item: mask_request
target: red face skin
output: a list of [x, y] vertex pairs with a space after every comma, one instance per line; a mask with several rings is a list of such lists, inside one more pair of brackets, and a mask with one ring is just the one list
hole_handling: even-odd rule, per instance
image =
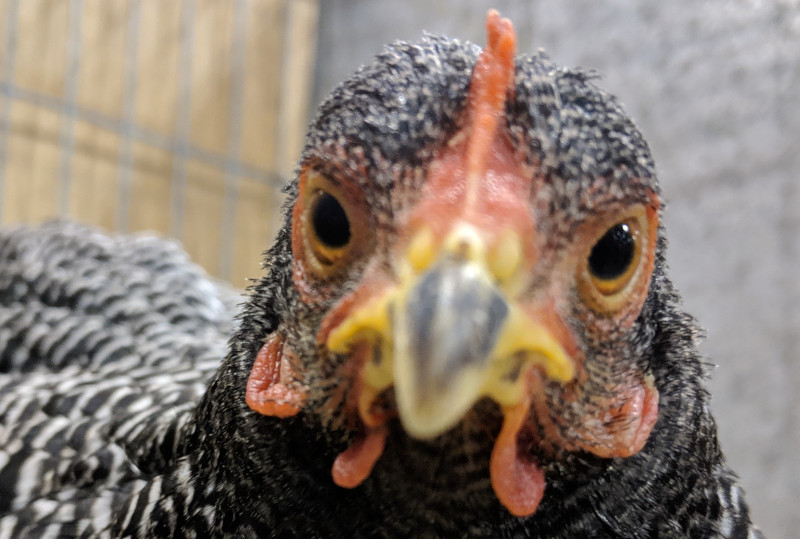
[[[474, 68], [467, 107], [467, 126], [455, 135], [429, 167], [423, 190], [416, 205], [398, 218], [399, 240], [393, 257], [403, 258], [409, 242], [425, 226], [439, 242], [458, 224], [466, 223], [479, 231], [490, 252], [509, 233], [526, 240], [520, 243], [519, 274], [534, 274], [541, 262], [541, 248], [534, 216], [529, 206], [536, 179], [518, 161], [504, 127], [506, 99], [514, 92], [515, 35], [511, 23], [492, 10], [487, 17], [488, 44]], [[512, 299], [527, 315], [554, 337], [573, 363], [575, 378], [555, 388], [537, 368], [521, 373], [526, 383], [519, 403], [503, 408], [504, 422], [495, 444], [489, 466], [493, 488], [502, 504], [515, 516], [530, 516], [539, 505], [545, 490], [544, 471], [519, 441], [546, 443], [553, 451], [587, 451], [603, 458], [631, 456], [644, 447], [658, 414], [658, 394], [650, 380], [633, 374], [594, 396], [583, 393], [588, 374], [583, 368], [584, 358], [561, 305], [568, 286], [557, 279], [544, 292]], [[377, 395], [364, 396], [363, 367], [369, 360], [370, 347], [364, 342], [352, 348], [343, 368], [354, 381], [349, 393], [340, 397], [348, 411], [361, 426], [362, 435], [333, 462], [332, 480], [341, 487], [354, 488], [368, 477], [383, 451], [387, 434], [386, 421], [394, 414], [368, 406]], [[293, 367], [292, 353], [280, 335], [270, 337], [256, 359], [246, 391], [247, 405], [262, 414], [286, 418], [299, 412], [306, 400], [306, 390]], [[604, 310], [602, 323], [620, 332], [630, 328], [640, 312], [646, 296], [654, 262], [654, 252], [658, 223], [658, 198], [653, 194], [650, 203], [637, 213], [645, 233], [641, 239], [642, 259], [621, 301], [592, 300]], [[316, 341], [324, 347], [331, 332], [371, 301], [385, 293], [397, 280], [384, 269], [368, 266], [357, 288], [340, 300], [323, 319]], [[303, 302], [311, 304], [322, 300], [332, 292], [315, 287], [309, 274], [314, 272], [303, 220], [308, 202], [308, 176], [302, 173], [299, 196], [293, 215], [294, 284]], [[552, 406], [554, 400], [576, 407], [585, 418], [577, 436], [571, 436], [554, 420]], [[597, 222], [588, 222], [578, 233], [574, 244], [591, 248], [601, 233], [616, 223], [601, 216]], [[574, 269], [587, 254], [582, 248], [565, 259], [565, 275], [574, 278]], [[344, 182], [337, 187], [345, 197], [357, 187]], [[540, 431], [546, 440], [538, 440]]]

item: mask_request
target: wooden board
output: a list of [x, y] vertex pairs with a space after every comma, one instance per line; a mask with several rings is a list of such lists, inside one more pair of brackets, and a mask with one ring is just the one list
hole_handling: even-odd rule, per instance
[[107, 132], [85, 121], [77, 121], [74, 126], [75, 136], [75, 150], [71, 159], [71, 182], [69, 182], [69, 217], [78, 220], [84, 220], [109, 230], [113, 229], [118, 202], [116, 181], [119, 138], [116, 134]]
[[170, 232], [183, 242], [192, 257], [212, 273], [241, 286], [260, 273], [260, 255], [268, 246], [279, 222], [280, 185], [293, 171], [306, 127], [318, 21], [318, 0], [0, 0], [0, 89], [0, 127], [8, 122], [7, 134], [0, 128], [0, 173], [2, 223], [33, 222], [63, 216], [112, 230]]
[[[277, 192], [262, 182], [249, 178], [242, 178], [239, 183], [239, 195], [235, 213], [235, 239], [231, 253], [232, 259], [232, 285], [243, 288], [249, 284], [248, 279], [253, 279], [260, 275], [263, 258], [263, 253], [271, 244], [273, 231], [277, 229], [280, 217], [280, 198]], [[262, 247], [257, 250], [253, 249], [254, 244]]]
[[10, 117], [10, 131], [7, 142], [6, 169], [3, 198], [3, 215], [6, 222], [31, 221], [40, 221], [57, 216], [59, 187], [60, 159], [62, 152], [58, 145], [58, 133], [59, 119], [57, 113], [22, 102], [15, 102], [11, 104]]
[[140, 231], [147, 230], [166, 235], [170, 227], [170, 213], [171, 185], [170, 180], [173, 173], [173, 156], [170, 152], [142, 143], [136, 143], [133, 148], [134, 162], [130, 203], [130, 229]]

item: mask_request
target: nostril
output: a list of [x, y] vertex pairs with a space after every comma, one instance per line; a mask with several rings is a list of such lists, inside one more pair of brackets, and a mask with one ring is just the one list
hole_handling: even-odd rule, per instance
[[456, 247], [456, 255], [458, 258], [466, 260], [469, 259], [470, 251], [471, 251], [469, 242], [466, 239], [462, 238], [459, 242]]
[[484, 239], [478, 230], [473, 225], [463, 222], [455, 225], [450, 233], [444, 243], [444, 251], [457, 260], [477, 262], [482, 265], [486, 260], [486, 247]]

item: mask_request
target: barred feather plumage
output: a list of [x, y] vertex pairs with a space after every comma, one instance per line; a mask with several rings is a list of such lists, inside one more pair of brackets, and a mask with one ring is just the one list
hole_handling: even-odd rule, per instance
[[5, 231], [0, 237], [0, 402], [0, 516], [0, 537], [35, 536], [58, 530], [58, 536], [93, 535], [109, 528], [112, 515], [136, 492], [145, 487], [147, 475], [174, 464], [185, 429], [195, 405], [225, 353], [226, 342], [233, 331], [233, 315], [238, 296], [233, 290], [210, 281], [175, 244], [146, 237], [109, 237], [88, 228], [64, 222], [52, 222], [40, 227]]

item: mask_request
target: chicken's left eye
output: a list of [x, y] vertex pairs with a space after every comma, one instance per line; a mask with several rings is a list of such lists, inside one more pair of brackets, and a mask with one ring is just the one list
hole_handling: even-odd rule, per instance
[[597, 242], [592, 249], [588, 261], [589, 269], [592, 275], [598, 279], [607, 281], [616, 279], [624, 275], [631, 265], [634, 258], [636, 243], [630, 226], [625, 223], [620, 223], [608, 230]]
[[[596, 223], [590, 229], [591, 247], [583, 252], [585, 257], [579, 267], [579, 289], [585, 300], [597, 310], [603, 312], [613, 312], [625, 305], [631, 289], [631, 283], [642, 283], [640, 268], [656, 237], [649, 233], [650, 228], [646, 210], [641, 207], [633, 208], [628, 217], [609, 224]], [[647, 242], [647, 246], [642, 243]]]
[[336, 249], [345, 247], [350, 241], [351, 233], [349, 220], [343, 207], [333, 195], [320, 190], [317, 195], [312, 208], [312, 222], [314, 233], [319, 241], [327, 248]]

